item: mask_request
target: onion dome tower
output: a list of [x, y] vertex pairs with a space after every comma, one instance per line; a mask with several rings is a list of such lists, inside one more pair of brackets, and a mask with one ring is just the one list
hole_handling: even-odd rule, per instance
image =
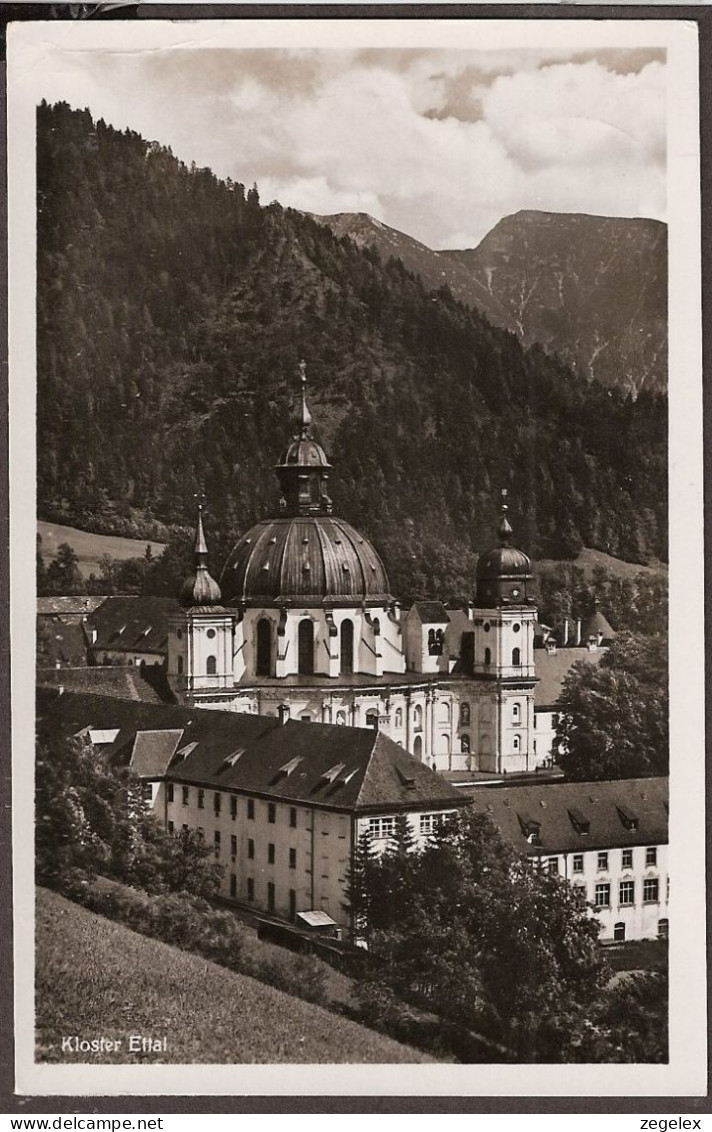
[[498, 773], [530, 770], [535, 754], [534, 723], [534, 689], [536, 681], [534, 662], [534, 634], [537, 612], [531, 591], [533, 580], [530, 558], [511, 545], [512, 529], [507, 516], [507, 493], [504, 489], [499, 528], [499, 546], [481, 555], [477, 564], [473, 675], [483, 683], [480, 705], [479, 765], [481, 769]]
[[199, 504], [196, 532], [194, 542], [194, 571], [185, 581], [181, 591], [180, 602], [185, 608], [217, 605], [221, 599], [221, 591], [218, 584], [209, 573], [207, 563], [208, 551], [204, 533], [202, 515], [203, 506]]
[[234, 614], [221, 605], [221, 589], [208, 570], [208, 550], [203, 527], [202, 505], [199, 505], [194, 544], [194, 568], [183, 584], [179, 599], [181, 610], [169, 621], [168, 652], [168, 678], [181, 698], [191, 702], [195, 693], [227, 693], [233, 686], [233, 643], [235, 623]]
[[[223, 600], [234, 608], [240, 625], [236, 642], [236, 677], [311, 675], [339, 676], [362, 672], [380, 676], [385, 671], [405, 671], [398, 607], [390, 593], [385, 567], [371, 543], [344, 520], [334, 517], [328, 487], [331, 465], [323, 448], [311, 435], [312, 417], [306, 400], [306, 365], [301, 362], [297, 430], [280, 457], [275, 469], [281, 492], [278, 514], [255, 524], [234, 546], [219, 577]], [[381, 651], [383, 636], [388, 638], [388, 647]]]
[[507, 491], [503, 488], [502, 495], [501, 516], [498, 532], [500, 542], [499, 546], [481, 555], [477, 563], [476, 576], [477, 581], [476, 594], [476, 605], [483, 607], [496, 607], [509, 604], [526, 605], [531, 603], [531, 588], [533, 580], [531, 561], [527, 555], [511, 545], [512, 528], [508, 519]]

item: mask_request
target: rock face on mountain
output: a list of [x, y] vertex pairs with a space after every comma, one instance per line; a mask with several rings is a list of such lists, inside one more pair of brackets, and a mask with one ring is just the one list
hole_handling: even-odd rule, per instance
[[667, 385], [667, 230], [664, 224], [652, 220], [522, 211], [501, 220], [476, 249], [444, 253], [487, 289], [498, 310], [491, 307], [486, 312], [495, 323], [513, 330], [526, 346], [539, 342], [547, 351], [559, 354], [577, 374], [638, 393], [641, 389], [664, 390]]
[[447, 284], [456, 299], [480, 310], [490, 321], [517, 334], [526, 347], [538, 342], [547, 352], [558, 354], [577, 374], [637, 394], [642, 389], [661, 392], [667, 388], [667, 230], [664, 224], [652, 220], [522, 211], [501, 220], [475, 249], [438, 252], [362, 213], [314, 218], [327, 225], [339, 236], [349, 235], [360, 247], [375, 247], [384, 261], [393, 256], [401, 259], [407, 269], [419, 275], [427, 287], [435, 289]]

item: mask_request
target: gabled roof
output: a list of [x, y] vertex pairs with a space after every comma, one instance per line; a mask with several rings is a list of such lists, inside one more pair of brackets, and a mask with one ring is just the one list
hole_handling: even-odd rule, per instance
[[[390, 739], [370, 728], [356, 728], [291, 721], [282, 726], [276, 718], [232, 712], [135, 703], [88, 695], [58, 694], [42, 688], [38, 692], [38, 714], [55, 724], [61, 734], [74, 736], [87, 727], [118, 728], [118, 736], [110, 752], [123, 751], [127, 762], [135, 754], [135, 732], [163, 731], [164, 739], [142, 739], [138, 748], [150, 769], [144, 773], [219, 790], [231, 790], [347, 811], [382, 809], [420, 809], [434, 805], [455, 806], [469, 801], [435, 772], [411, 757]], [[158, 769], [177, 733], [172, 762], [159, 774]]]
[[88, 626], [97, 631], [97, 639], [90, 647], [95, 651], [165, 653], [167, 649], [168, 618], [180, 608], [174, 598], [117, 596], [108, 597], [88, 618]]
[[129, 765], [132, 772], [140, 777], [162, 776], [166, 773], [175, 754], [183, 734], [182, 729], [154, 730], [137, 731]]
[[37, 648], [37, 664], [47, 667], [85, 665], [87, 656], [87, 643], [84, 627], [80, 621], [72, 617], [54, 615], [38, 618], [36, 642]]
[[428, 601], [424, 600], [414, 602], [410, 612], [416, 612], [422, 624], [438, 624], [447, 625], [450, 619], [449, 614], [442, 602], [438, 601]]
[[[487, 813], [506, 840], [519, 849], [541, 855], [650, 844], [665, 844], [668, 840], [668, 778], [658, 777], [615, 781], [551, 783], [534, 786], [516, 786], [473, 792], [473, 804], [479, 811]], [[528, 846], [527, 837], [537, 825], [538, 842]]]
[[599, 664], [606, 651], [590, 651], [584, 648], [576, 647], [573, 648], [560, 648], [551, 653], [544, 649], [537, 649], [535, 659], [535, 671], [538, 682], [535, 686], [534, 694], [535, 708], [540, 710], [549, 708], [554, 709], [558, 702], [563, 688], [564, 680], [577, 661], [592, 664]]

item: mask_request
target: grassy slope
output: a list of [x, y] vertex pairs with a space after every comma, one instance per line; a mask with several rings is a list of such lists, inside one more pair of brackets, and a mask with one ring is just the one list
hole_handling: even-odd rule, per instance
[[38, 520], [37, 526], [42, 540], [42, 552], [46, 566], [54, 558], [61, 543], [69, 543], [77, 556], [82, 574], [87, 578], [91, 572], [99, 573], [99, 559], [105, 555], [118, 560], [141, 557], [145, 554], [148, 541], [155, 556], [161, 555], [165, 545], [151, 541], [104, 535], [85, 532], [73, 527]]
[[[622, 579], [635, 577], [639, 573], [654, 573], [667, 570], [667, 566], [664, 562], [656, 566], [647, 566], [627, 562], [609, 555], [604, 552], [589, 548], [583, 548], [572, 564], [583, 570], [587, 581], [591, 580], [594, 569], [598, 566], [602, 567], [611, 574]], [[544, 559], [537, 561], [536, 566], [545, 567], [562, 564], [554, 560]]]
[[[88, 911], [47, 890], [39, 889], [36, 920], [37, 1060], [54, 1062], [285, 1063], [407, 1063], [432, 1061], [427, 1056], [322, 1009], [158, 941], [148, 939]], [[131, 1034], [168, 1037], [168, 1054], [112, 1053], [61, 1053], [62, 1036], [125, 1038]]]

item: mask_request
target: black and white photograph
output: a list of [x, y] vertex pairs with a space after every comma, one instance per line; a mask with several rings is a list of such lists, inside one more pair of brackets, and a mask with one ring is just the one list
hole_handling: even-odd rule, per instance
[[17, 1078], [33, 1093], [194, 1092], [369, 1092], [644, 1095], [705, 1092], [704, 729], [699, 153], [695, 26], [671, 20], [309, 20], [15, 24], [9, 28], [11, 523]]

